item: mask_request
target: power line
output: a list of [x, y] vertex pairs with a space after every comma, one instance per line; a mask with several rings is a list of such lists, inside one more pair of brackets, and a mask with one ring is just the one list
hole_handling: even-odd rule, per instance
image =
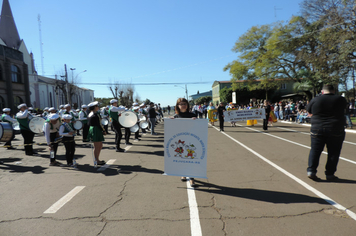
[[[215, 81], [206, 81], [204, 82], [177, 82], [163, 83], [159, 82], [155, 83], [154, 82], [150, 83], [118, 83], [118, 85], [148, 85], [152, 86], [159, 85], [173, 85], [184, 84], [182, 85], [189, 84], [208, 84], [213, 82]], [[97, 83], [81, 82], [83, 83], [78, 83], [76, 84], [91, 85], [107, 85], [105, 86], [111, 85], [115, 85], [115, 83], [108, 83], [110, 82], [104, 83]]]

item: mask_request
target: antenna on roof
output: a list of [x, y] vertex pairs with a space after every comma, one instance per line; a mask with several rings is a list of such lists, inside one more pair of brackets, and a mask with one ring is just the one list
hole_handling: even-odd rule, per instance
[[40, 45], [41, 59], [42, 74], [43, 76], [45, 75], [44, 68], [44, 64], [43, 49], [42, 35], [41, 26], [41, 19], [40, 14], [38, 14], [38, 18], [39, 32]]
[[277, 18], [277, 10], [284, 10], [282, 8], [278, 8], [275, 6], [274, 5], [274, 10], [275, 18]]

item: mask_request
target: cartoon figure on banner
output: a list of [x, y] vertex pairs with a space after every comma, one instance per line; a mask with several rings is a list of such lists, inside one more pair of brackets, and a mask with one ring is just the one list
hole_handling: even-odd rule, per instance
[[174, 150], [175, 149], [176, 154], [173, 156], [177, 157], [178, 156], [182, 158], [183, 152], [184, 154], [184, 150], [183, 148], [187, 145], [184, 145], [185, 141], [178, 140], [180, 141], [176, 142], [174, 142], [176, 143], [171, 145], [171, 146]]
[[187, 156], [184, 157], [194, 159], [196, 156], [196, 152], [195, 154], [196, 146], [195, 148], [194, 144], [191, 144], [186, 146], [187, 148]]

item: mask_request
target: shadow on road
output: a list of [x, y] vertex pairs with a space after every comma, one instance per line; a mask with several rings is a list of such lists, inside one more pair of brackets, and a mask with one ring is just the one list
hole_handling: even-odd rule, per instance
[[116, 168], [118, 168], [120, 174], [130, 174], [134, 172], [142, 172], [154, 174], [163, 174], [164, 172], [164, 171], [156, 169], [151, 169], [143, 167], [140, 165], [136, 165], [132, 166], [130, 165], [116, 165]]
[[201, 181], [197, 180], [195, 182], [199, 184], [195, 190], [197, 191], [206, 192], [214, 194], [218, 194], [235, 197], [250, 199], [252, 200], [268, 202], [278, 204], [304, 203], [317, 203], [326, 205], [330, 204], [323, 200], [319, 198], [301, 194], [275, 191], [258, 189], [242, 188], [234, 188], [223, 186], [216, 185]]
[[74, 170], [79, 171], [80, 171], [97, 174], [103, 174], [106, 176], [111, 176], [121, 174], [131, 174], [134, 172], [142, 172], [154, 174], [161, 174], [165, 173], [162, 170], [145, 168], [139, 165], [133, 165], [135, 166], [127, 165], [112, 165], [108, 168], [107, 168], [103, 171], [98, 171], [98, 168], [96, 168], [92, 165], [86, 164], [84, 165], [78, 165], [76, 169]]
[[162, 156], [163, 158], [164, 154], [164, 151], [163, 150], [161, 151], [146, 152], [144, 151], [135, 151], [135, 154], [139, 154], [150, 155]]
[[39, 174], [44, 173], [44, 170], [48, 168], [46, 168], [39, 166], [27, 167], [29, 166], [23, 166], [15, 164], [7, 164], [7, 162], [15, 162], [23, 160], [19, 158], [1, 158], [0, 161], [0, 169], [7, 170], [11, 173], [18, 173], [31, 172], [35, 174]]

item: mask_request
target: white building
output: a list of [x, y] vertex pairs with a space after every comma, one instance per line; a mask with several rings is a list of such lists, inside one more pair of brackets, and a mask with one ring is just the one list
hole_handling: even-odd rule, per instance
[[[26, 102], [33, 107], [42, 109], [45, 107], [56, 107], [61, 104], [65, 103], [62, 91], [57, 87], [58, 83], [65, 83], [61, 80], [57, 80], [54, 78], [50, 78], [38, 75], [34, 65], [33, 54], [28, 52], [27, 48], [23, 39], [20, 38], [11, 10], [10, 5], [8, 0], [3, 0], [0, 24], [0, 45], [6, 46], [15, 50], [17, 50], [23, 54], [23, 61], [27, 66], [27, 71], [18, 67], [17, 67], [21, 72], [26, 74], [24, 81], [28, 78], [27, 88], [29, 87], [30, 92], [28, 97], [28, 89], [23, 89], [22, 87], [23, 93], [14, 90], [14, 95], [20, 101], [15, 101], [13, 105], [12, 102], [10, 105], [14, 106], [18, 103]], [[94, 91], [89, 89], [76, 87], [76, 94], [72, 96], [72, 102], [75, 107], [90, 103], [94, 100]], [[4, 67], [0, 65], [0, 74]], [[8, 102], [2, 102], [7, 106]], [[10, 96], [8, 97], [13, 97], [11, 92]], [[6, 87], [2, 90], [6, 91]], [[5, 87], [5, 83], [3, 83]]]

